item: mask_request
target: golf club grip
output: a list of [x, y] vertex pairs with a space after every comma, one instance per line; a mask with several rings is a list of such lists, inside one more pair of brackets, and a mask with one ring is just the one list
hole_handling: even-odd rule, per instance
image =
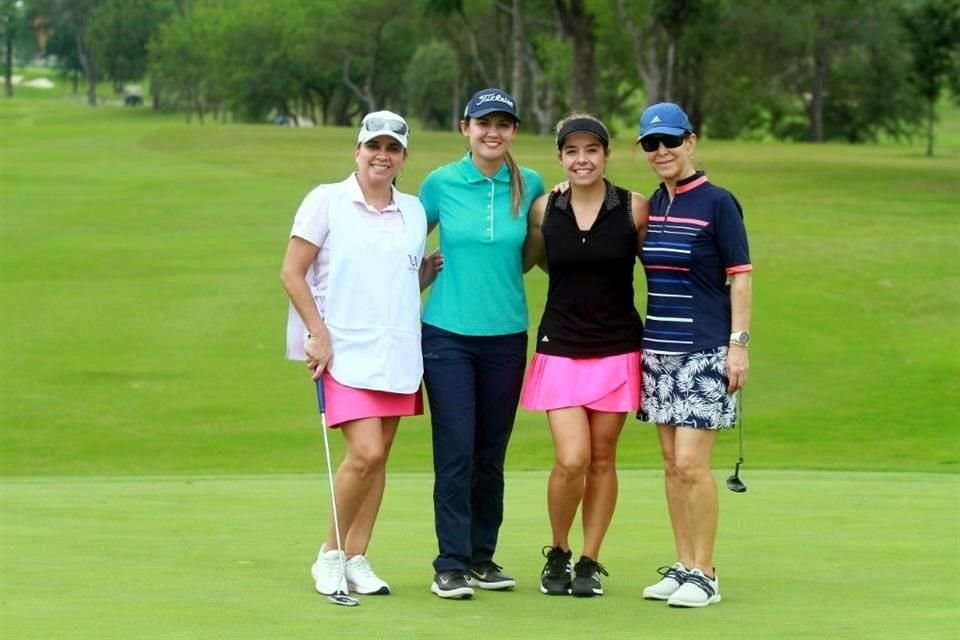
[[316, 380], [317, 397], [319, 410], [321, 414], [325, 414], [325, 398], [322, 378]]

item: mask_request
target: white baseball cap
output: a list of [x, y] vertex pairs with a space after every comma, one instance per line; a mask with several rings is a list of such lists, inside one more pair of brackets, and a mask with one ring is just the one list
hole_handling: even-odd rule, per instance
[[384, 110], [369, 113], [365, 115], [361, 123], [358, 135], [358, 145], [382, 135], [388, 136], [398, 141], [406, 150], [408, 143], [409, 127], [404, 119], [399, 115], [390, 111]]

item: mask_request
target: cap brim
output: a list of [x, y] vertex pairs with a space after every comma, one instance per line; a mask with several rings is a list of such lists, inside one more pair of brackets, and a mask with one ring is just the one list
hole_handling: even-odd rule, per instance
[[558, 140], [558, 148], [561, 148], [567, 139], [572, 135], [579, 133], [583, 133], [591, 135], [593, 137], [605, 147], [609, 145], [609, 140], [607, 140], [602, 137], [596, 132], [584, 129], [576, 129], [564, 134], [563, 138]]
[[388, 137], [397, 141], [406, 149], [408, 145], [408, 141], [407, 137], [388, 130], [386, 131], [367, 132], [365, 131], [358, 136], [358, 145], [363, 144], [370, 140], [380, 137]]
[[482, 109], [478, 111], [468, 114], [469, 117], [476, 118], [482, 117], [494, 113], [503, 113], [509, 116], [519, 123], [520, 118], [516, 115], [508, 111], [504, 110], [500, 108], [491, 108], [489, 109]]
[[656, 126], [644, 131], [637, 139], [637, 142], [648, 136], [658, 134], [662, 134], [680, 136], [686, 135], [689, 132], [685, 129], [676, 127], [660, 126]]

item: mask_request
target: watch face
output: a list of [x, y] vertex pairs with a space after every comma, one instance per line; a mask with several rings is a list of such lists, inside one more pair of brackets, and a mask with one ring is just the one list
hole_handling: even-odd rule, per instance
[[750, 336], [749, 332], [745, 331], [741, 331], [733, 334], [732, 341], [742, 345], [747, 345], [750, 340]]

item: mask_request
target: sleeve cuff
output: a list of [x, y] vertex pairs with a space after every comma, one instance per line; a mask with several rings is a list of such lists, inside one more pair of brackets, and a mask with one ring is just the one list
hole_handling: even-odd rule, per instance
[[739, 273], [752, 272], [752, 264], [745, 264], [743, 265], [738, 265], [727, 267], [725, 271], [727, 275], [731, 275]]

